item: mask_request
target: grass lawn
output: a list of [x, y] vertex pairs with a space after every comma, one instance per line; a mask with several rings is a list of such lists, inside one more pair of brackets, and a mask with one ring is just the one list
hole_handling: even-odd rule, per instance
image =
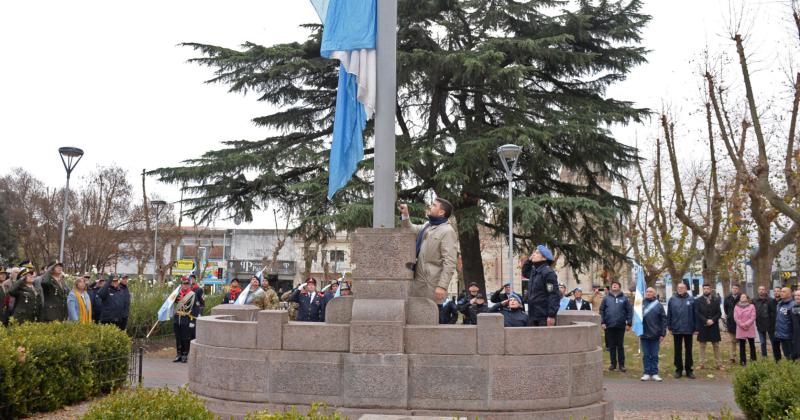
[[[738, 364], [738, 356], [736, 357], [737, 363], [730, 364], [730, 342], [726, 333], [723, 333], [723, 340], [720, 344], [721, 355], [725, 371], [716, 370], [716, 365], [713, 354], [713, 349], [709, 343], [706, 350], [706, 365], [704, 370], [699, 370], [699, 356], [698, 343], [695, 336], [693, 343], [693, 361], [696, 380], [728, 380], [741, 368]], [[643, 373], [642, 355], [639, 351], [638, 339], [632, 331], [627, 331], [625, 335], [624, 345], [626, 366], [627, 372], [609, 371], [610, 361], [610, 355], [608, 351], [604, 351], [604, 377], [611, 378], [639, 379]], [[685, 376], [680, 379], [675, 379], [673, 375], [675, 371], [674, 364], [674, 341], [672, 335], [668, 333], [660, 347], [659, 358], [659, 374], [665, 381], [688, 380]], [[756, 343], [757, 357], [761, 357], [759, 344]], [[602, 346], [606, 345], [601, 331]], [[768, 354], [771, 355], [771, 347], [768, 347]]]

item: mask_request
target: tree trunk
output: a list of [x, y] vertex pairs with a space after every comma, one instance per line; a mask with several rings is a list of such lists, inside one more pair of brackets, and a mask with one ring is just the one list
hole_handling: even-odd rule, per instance
[[683, 281], [683, 275], [686, 274], [678, 271], [680, 270], [672, 269], [668, 269], [669, 274], [670, 272], [671, 280], [671, 285], [672, 293], [675, 294], [677, 293], [677, 285]]
[[704, 261], [702, 273], [704, 285], [709, 284], [713, 291], [716, 286], [717, 278], [719, 270], [718, 266], [720, 260], [719, 255], [715, 249], [706, 247], [704, 251]]
[[466, 226], [463, 225], [459, 227], [458, 235], [460, 247], [464, 282], [468, 284], [474, 282], [478, 284], [479, 288], [485, 292], [485, 280], [481, 252], [478, 227], [475, 224]]
[[768, 250], [765, 250], [759, 246], [759, 250], [751, 257], [751, 265], [753, 272], [754, 287], [764, 286], [768, 289], [772, 288], [772, 282], [771, 278], [772, 264], [774, 257]]

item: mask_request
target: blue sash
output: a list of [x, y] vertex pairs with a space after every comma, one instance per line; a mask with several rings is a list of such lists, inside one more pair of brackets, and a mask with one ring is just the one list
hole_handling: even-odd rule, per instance
[[642, 319], [643, 318], [659, 303], [657, 299], [653, 301], [652, 301], [648, 306], [643, 309]]

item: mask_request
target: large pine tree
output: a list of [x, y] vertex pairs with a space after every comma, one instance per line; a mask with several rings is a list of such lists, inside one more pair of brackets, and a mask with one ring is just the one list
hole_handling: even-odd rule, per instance
[[[515, 181], [514, 203], [517, 247], [526, 254], [533, 243], [546, 243], [560, 251], [573, 268], [616, 255], [611, 242], [615, 218], [628, 210], [630, 203], [602, 186], [624, 178], [623, 171], [635, 161], [634, 150], [616, 141], [609, 133], [609, 125], [637, 121], [648, 111], [606, 96], [607, 86], [623, 79], [632, 68], [644, 60], [645, 49], [639, 46], [641, 30], [650, 17], [640, 13], [641, 1], [398, 0], [397, 199], [410, 203], [419, 216], [424, 202], [432, 193], [454, 202], [465, 280], [484, 283], [478, 229], [482, 224], [500, 234], [507, 230], [507, 186], [495, 148], [509, 142], [524, 146]], [[258, 99], [278, 107], [281, 111], [252, 119], [271, 135], [263, 140], [227, 141], [222, 149], [209, 152], [180, 166], [153, 171], [162, 181], [186, 185], [188, 213], [207, 219], [226, 214], [250, 220], [253, 211], [273, 204], [299, 217], [301, 234], [323, 241], [333, 225], [347, 230], [371, 223], [372, 133], [368, 124], [366, 158], [355, 178], [328, 203], [326, 199], [328, 152], [332, 130], [338, 62], [319, 58], [321, 26], [307, 25], [310, 35], [307, 41], [266, 47], [246, 42], [239, 50], [196, 43], [185, 43], [203, 55], [191, 61], [214, 68], [214, 77], [207, 82], [228, 84], [232, 93], [257, 93]]]

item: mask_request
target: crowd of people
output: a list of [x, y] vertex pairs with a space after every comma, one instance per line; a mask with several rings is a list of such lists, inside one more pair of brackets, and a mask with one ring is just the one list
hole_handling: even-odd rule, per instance
[[[711, 343], [716, 369], [725, 370], [721, 354], [722, 332], [730, 337], [730, 362], [741, 364], [757, 359], [755, 339], [759, 339], [761, 357], [766, 358], [769, 344], [774, 360], [800, 358], [800, 292], [787, 287], [775, 288], [771, 298], [765, 286], [759, 287], [757, 296], [751, 298], [735, 284], [731, 286], [731, 293], [723, 300], [706, 283], [700, 296], [692, 297], [686, 284], [680, 282], [664, 308], [653, 289], [648, 287], [644, 293], [640, 322], [634, 322], [633, 299], [625, 295], [619, 282], [612, 282], [608, 293], [602, 297], [595, 291], [592, 302], [584, 299], [580, 287], [568, 292], [566, 286], [558, 284], [553, 265], [553, 253], [544, 245], [537, 245], [522, 267], [522, 275], [529, 280], [527, 289], [521, 295], [513, 290], [510, 281], [489, 295], [480, 289], [478, 283], [469, 283], [461, 297], [450, 299], [446, 291], [456, 267], [456, 233], [448, 221], [454, 207], [446, 200], [437, 197], [427, 209], [428, 224], [414, 225], [409, 221], [407, 205], [400, 205], [402, 225], [416, 232], [414, 275], [412, 295], [432, 298], [439, 308], [439, 324], [456, 324], [460, 318], [465, 325], [476, 325], [479, 313], [502, 313], [505, 327], [554, 326], [557, 314], [561, 310], [598, 310], [605, 339], [605, 348], [610, 354], [610, 370], [626, 372], [624, 339], [626, 332], [636, 329], [643, 358], [643, 381], [663, 381], [659, 374], [659, 347], [669, 332], [674, 340], [674, 377], [694, 378], [693, 346], [696, 337], [699, 353], [699, 369], [705, 369], [707, 345]], [[90, 275], [79, 277], [71, 288], [67, 287], [61, 262], [55, 261], [38, 271], [28, 262], [0, 270], [0, 321], [5, 325], [13, 318], [17, 323], [60, 321], [112, 324], [125, 331], [131, 302], [127, 276], [109, 275], [93, 281]], [[309, 278], [294, 289], [279, 296], [269, 283], [254, 274], [243, 288], [238, 278], [232, 279], [221, 303], [254, 305], [263, 310], [287, 308], [293, 321], [324, 322], [327, 304], [336, 297], [351, 295], [351, 280], [335, 280], [320, 291], [315, 278]], [[181, 286], [169, 299], [173, 305], [172, 320], [176, 343], [176, 362], [187, 362], [191, 339], [195, 338], [195, 321], [203, 312], [205, 304], [203, 289], [192, 275], [181, 279]]]
[[[723, 362], [721, 345], [723, 333], [727, 334], [730, 342], [730, 363], [744, 365], [758, 358], [755, 339], [759, 338], [761, 358], [768, 358], [768, 347], [771, 347], [772, 358], [777, 361], [783, 358], [793, 360], [800, 358], [800, 290], [794, 291], [788, 287], [775, 287], [771, 297], [766, 287], [760, 286], [757, 290], [755, 299], [742, 292], [738, 284], [731, 285], [731, 292], [724, 300], [707, 284], [702, 287], [702, 295], [693, 297], [685, 283], [679, 283], [675, 294], [669, 299], [665, 308], [657, 298], [655, 288], [646, 288], [642, 308], [642, 321], [639, 336], [644, 368], [643, 381], [651, 380], [660, 382], [658, 357], [661, 344], [668, 334], [672, 335], [674, 346], [674, 378], [694, 378], [693, 345], [696, 337], [699, 353], [698, 369], [705, 369], [707, 349], [710, 342], [714, 355], [714, 369], [726, 370]], [[631, 302], [619, 290], [617, 282], [613, 284], [611, 293], [604, 298], [600, 311], [602, 327], [605, 331], [605, 343], [611, 357], [610, 370], [625, 371], [624, 334], [633, 324], [633, 308]]]
[[111, 274], [105, 278], [101, 277], [93, 282], [88, 274], [77, 278], [72, 287], [68, 286], [61, 261], [54, 261], [37, 271], [29, 261], [24, 261], [13, 267], [0, 267], [0, 321], [6, 326], [13, 318], [17, 323], [34, 322], [71, 321], [83, 323], [95, 322], [114, 325], [122, 330], [126, 330], [131, 300], [127, 285], [128, 275], [119, 276]]

